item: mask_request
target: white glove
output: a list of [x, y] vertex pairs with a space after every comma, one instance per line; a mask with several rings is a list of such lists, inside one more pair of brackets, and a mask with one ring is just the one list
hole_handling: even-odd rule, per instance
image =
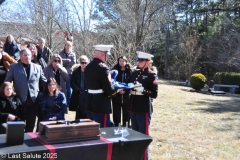
[[124, 89], [118, 89], [117, 92], [118, 93]]
[[138, 92], [143, 92], [144, 88], [145, 87], [138, 87], [134, 89]]
[[51, 121], [57, 120], [57, 117], [51, 117], [53, 118], [49, 118], [49, 120], [53, 120]]
[[129, 88], [133, 88], [134, 84], [132, 83], [128, 83], [128, 86]]

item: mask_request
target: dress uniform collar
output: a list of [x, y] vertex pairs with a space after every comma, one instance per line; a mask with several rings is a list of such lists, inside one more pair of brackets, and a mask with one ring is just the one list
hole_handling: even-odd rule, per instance
[[96, 61], [104, 63], [103, 61], [97, 58], [94, 58], [93, 61]]

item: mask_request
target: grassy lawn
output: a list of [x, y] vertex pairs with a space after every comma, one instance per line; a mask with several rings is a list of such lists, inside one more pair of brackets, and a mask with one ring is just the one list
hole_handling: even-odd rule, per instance
[[153, 138], [153, 141], [150, 146], [151, 151], [150, 154], [152, 160], [162, 159], [169, 160], [183, 160], [187, 159], [202, 160], [210, 159], [208, 160], [240, 159], [240, 101], [240, 96], [235, 94], [217, 95], [212, 95], [205, 92], [198, 93], [196, 92], [192, 92], [190, 87], [185, 87], [179, 83], [160, 80], [158, 98], [154, 100], [154, 112], [152, 118], [150, 129], [150, 134]]
[[[196, 92], [192, 92], [190, 87], [183, 86], [183, 83], [172, 82], [170, 81], [160, 80], [158, 98], [154, 100], [154, 110], [150, 127], [150, 136], [153, 137], [153, 141], [150, 145], [150, 155], [152, 160], [164, 159], [165, 160], [235, 160], [240, 159], [240, 95], [233, 94], [219, 95], [212, 95], [205, 92], [198, 93]], [[70, 112], [66, 115], [66, 119], [73, 120], [76, 113]]]

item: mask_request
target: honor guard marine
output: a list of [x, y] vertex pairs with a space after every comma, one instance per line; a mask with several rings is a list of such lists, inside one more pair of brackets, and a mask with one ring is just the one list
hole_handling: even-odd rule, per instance
[[[151, 59], [153, 55], [146, 53], [138, 51], [137, 50], [138, 58], [137, 56], [138, 65], [137, 69], [133, 72], [128, 81], [129, 82], [136, 84], [141, 84], [141, 86], [133, 89], [131, 92], [131, 94], [129, 102], [129, 108], [131, 121], [132, 125], [132, 129], [140, 132], [147, 135], [149, 134], [149, 127], [153, 110], [152, 103], [152, 99], [157, 97], [158, 91], [158, 81], [156, 73], [153, 72], [150, 68], [151, 63], [152, 63]], [[146, 150], [143, 159], [148, 159], [148, 150]]]
[[85, 79], [86, 87], [88, 90], [88, 95], [86, 101], [86, 110], [88, 118], [89, 118], [99, 123], [100, 123], [100, 127], [109, 127], [110, 123], [110, 114], [112, 113], [111, 104], [111, 97], [116, 95], [116, 92], [111, 82], [111, 78], [110, 71], [106, 64], [105, 63], [107, 60], [109, 55], [111, 55], [110, 50], [113, 46], [114, 45], [95, 45], [94, 58], [88, 65], [85, 69]]

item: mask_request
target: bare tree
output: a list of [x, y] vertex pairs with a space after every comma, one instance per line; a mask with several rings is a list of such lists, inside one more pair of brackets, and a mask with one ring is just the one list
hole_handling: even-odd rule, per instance
[[180, 79], [184, 79], [182, 78], [188, 79], [193, 73], [200, 72], [198, 61], [201, 55], [201, 46], [199, 46], [199, 39], [196, 33], [192, 35], [188, 32], [184, 32], [186, 33], [181, 34], [181, 42], [179, 48], [179, 53], [174, 56], [176, 62], [170, 68], [171, 77], [173, 78]]
[[132, 1], [126, 0], [112, 0], [111, 3], [101, 3], [100, 8], [102, 8], [104, 15], [108, 19], [99, 24], [97, 28], [98, 32], [105, 34], [107, 30], [109, 33], [109, 35], [102, 35], [102, 36], [108, 38], [103, 41], [106, 42], [112, 42], [115, 46], [114, 55], [111, 63], [116, 63], [116, 58], [122, 55], [126, 55], [130, 60], [133, 63], [136, 56], [136, 51], [139, 50], [147, 51], [146, 42], [147, 37], [151, 35], [154, 24], [157, 19], [161, 13], [161, 9], [165, 6], [165, 0], [136, 0]]

